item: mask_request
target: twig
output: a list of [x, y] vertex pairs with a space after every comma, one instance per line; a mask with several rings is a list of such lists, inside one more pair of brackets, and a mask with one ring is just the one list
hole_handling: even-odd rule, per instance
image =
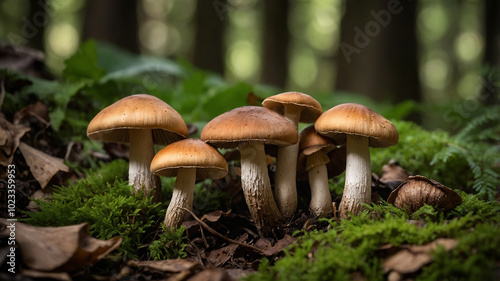
[[198, 222], [206, 229], [213, 234], [231, 243], [241, 246], [249, 248], [261, 254], [265, 253], [260, 249], [254, 246], [248, 244], [242, 243], [232, 239], [226, 237], [215, 230], [213, 229], [200, 219], [190, 210], [186, 208], [180, 207], [179, 208], [188, 212], [192, 215], [194, 219]]

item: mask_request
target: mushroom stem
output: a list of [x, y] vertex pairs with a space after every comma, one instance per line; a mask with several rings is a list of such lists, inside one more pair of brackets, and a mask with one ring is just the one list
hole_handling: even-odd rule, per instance
[[[328, 181], [328, 174], [326, 164], [321, 164], [323, 165], [318, 165], [308, 170], [308, 176], [310, 185], [311, 193], [311, 199], [310, 203], [309, 208], [312, 214], [317, 217], [321, 217], [325, 218], [330, 217], [333, 213], [333, 209], [332, 200], [329, 188]], [[321, 155], [326, 156], [322, 152]], [[312, 155], [311, 157], [316, 157]]]
[[158, 193], [156, 176], [151, 172], [150, 167], [151, 162], [155, 154], [151, 129], [137, 129], [129, 131], [129, 185], [133, 185], [135, 194], [141, 189], [146, 196], [152, 191], [153, 196], [157, 197]]
[[350, 213], [356, 215], [360, 213], [363, 208], [362, 204], [371, 204], [371, 168], [369, 146], [369, 139], [366, 137], [354, 135], [347, 135], [346, 146], [346, 161], [345, 184], [343, 196], [339, 209], [341, 218], [348, 218]]
[[241, 178], [242, 188], [245, 198], [247, 204], [260, 236], [265, 236], [271, 233], [277, 222], [281, 220], [282, 216], [275, 202], [272, 191], [268, 174], [263, 143], [254, 142], [252, 143], [241, 143], [239, 147], [241, 155]]
[[[297, 205], [296, 173], [296, 166], [299, 147], [298, 143], [289, 146], [279, 147], [276, 166], [274, 196], [279, 209], [285, 219], [292, 217], [295, 212]], [[286, 106], [284, 117], [297, 128], [300, 115], [300, 110], [291, 111]]]
[[172, 197], [166, 212], [164, 223], [168, 228], [172, 228], [179, 227], [185, 219], [186, 211], [180, 208], [185, 208], [191, 210], [193, 206], [194, 188], [196, 179], [196, 168], [180, 168], [177, 173], [177, 177], [174, 188]]

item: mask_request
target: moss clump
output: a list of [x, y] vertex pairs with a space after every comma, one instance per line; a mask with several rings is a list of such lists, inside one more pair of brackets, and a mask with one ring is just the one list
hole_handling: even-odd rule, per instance
[[99, 239], [109, 239], [114, 236], [122, 236], [123, 241], [118, 251], [129, 257], [138, 257], [137, 249], [147, 241], [147, 236], [156, 231], [166, 208], [163, 203], [152, 203], [152, 197], [146, 197], [140, 194], [133, 195], [130, 187], [125, 179], [129, 163], [123, 160], [116, 160], [107, 165], [103, 165], [97, 170], [88, 172], [87, 177], [64, 187], [55, 187], [52, 196], [49, 201], [37, 201], [40, 207], [41, 212], [27, 212], [28, 218], [23, 220], [31, 225], [46, 226], [61, 226], [86, 222], [90, 223], [90, 234]]
[[[297, 243], [285, 250], [285, 257], [272, 264], [266, 258], [262, 261], [258, 273], [247, 276], [244, 280], [349, 280], [355, 274], [361, 274], [368, 280], [383, 280], [382, 260], [377, 249], [387, 243], [397, 246], [404, 244], [423, 244], [431, 242], [440, 237], [459, 239], [459, 245], [451, 252], [439, 251], [434, 252], [435, 259], [440, 259], [423, 270], [419, 277], [423, 280], [443, 280], [445, 272], [460, 273], [463, 280], [475, 280], [479, 277], [492, 281], [496, 262], [500, 261], [500, 230], [497, 226], [500, 222], [500, 204], [496, 202], [485, 202], [462, 192], [463, 204], [451, 213], [444, 213], [426, 205], [411, 216], [388, 204], [369, 206], [364, 212], [350, 220], [342, 220], [341, 225], [329, 220], [331, 229], [325, 232], [317, 231], [302, 234]], [[420, 226], [410, 222], [410, 220], [420, 220]], [[467, 265], [467, 271], [459, 267], [461, 263]]]

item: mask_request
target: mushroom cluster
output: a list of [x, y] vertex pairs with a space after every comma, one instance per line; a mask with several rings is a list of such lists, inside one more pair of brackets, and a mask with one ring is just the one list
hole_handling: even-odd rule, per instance
[[[310, 185], [311, 199], [309, 205], [309, 213], [315, 217], [331, 217], [335, 211], [328, 184], [328, 179], [345, 172], [345, 188], [338, 212], [343, 219], [361, 212], [363, 205], [371, 203], [371, 168], [369, 147], [386, 147], [396, 144], [399, 138], [397, 130], [391, 122], [363, 105], [352, 103], [340, 104], [323, 112], [320, 104], [309, 95], [297, 92], [286, 92], [266, 98], [260, 106], [243, 106], [219, 115], [206, 124], [199, 139], [188, 138], [188, 129], [180, 114], [162, 100], [146, 94], [135, 95], [124, 98], [105, 108], [95, 116], [88, 126], [87, 135], [93, 140], [129, 143], [130, 162], [129, 167], [129, 182], [136, 192], [153, 195], [159, 200], [159, 176], [176, 177], [172, 198], [165, 215], [164, 224], [170, 228], [178, 227], [186, 218], [186, 210], [192, 210], [195, 180], [223, 178], [228, 172], [228, 164], [217, 148], [239, 149], [241, 158], [241, 186], [248, 208], [260, 236], [270, 236], [280, 223], [294, 216], [298, 205], [296, 181], [306, 179]], [[455, 205], [458, 197], [445, 187], [431, 180], [417, 176], [410, 178], [391, 194], [389, 201], [399, 207], [412, 211], [425, 203], [448, 209]], [[269, 177], [264, 145], [278, 147], [274, 189]], [[417, 193], [415, 185], [439, 199], [422, 200], [415, 197]], [[441, 205], [440, 198], [449, 198], [456, 200], [450, 205]], [[303, 129], [299, 136], [298, 127], [299, 122], [314, 124]], [[165, 146], [155, 155], [154, 143]]]

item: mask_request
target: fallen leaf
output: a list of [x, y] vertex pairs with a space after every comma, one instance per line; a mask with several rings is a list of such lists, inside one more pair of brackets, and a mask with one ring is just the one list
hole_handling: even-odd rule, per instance
[[30, 123], [29, 121], [25, 122], [29, 117], [33, 117], [42, 123], [47, 127], [50, 125], [50, 120], [48, 106], [38, 100], [36, 103], [27, 106], [21, 109], [14, 114], [13, 120], [13, 124]]
[[65, 272], [48, 272], [33, 270], [27, 269], [25, 269], [21, 271], [22, 276], [30, 277], [36, 279], [51, 280], [70, 281], [72, 280], [69, 274]]
[[0, 112], [0, 165], [6, 166], [12, 163], [14, 155], [14, 153], [20, 144], [20, 140], [24, 134], [30, 130], [30, 128], [24, 125], [15, 125], [6, 120], [5, 116]]
[[412, 245], [406, 246], [401, 250], [383, 262], [383, 267], [385, 272], [394, 271], [403, 274], [413, 273], [417, 271], [427, 264], [431, 262], [432, 260], [431, 252], [440, 246], [449, 251], [456, 247], [458, 240], [445, 238], [439, 238], [432, 242], [424, 245]]
[[123, 238], [117, 236], [107, 240], [101, 240], [93, 238], [89, 236], [89, 223], [84, 223], [76, 225], [57, 227], [39, 227], [33, 226], [19, 222], [9, 222], [5, 219], [0, 219], [0, 234], [5, 235], [9, 235], [11, 229], [15, 226], [16, 241], [21, 251], [23, 261], [26, 266], [34, 270], [50, 272], [59, 272], [74, 271], [93, 263], [101, 259], [112, 251], [118, 248]]
[[[223, 265], [232, 258], [232, 257], [239, 246], [240, 245], [234, 244], [228, 244], [230, 245], [211, 251], [208, 256], [207, 260], [216, 267], [219, 267]], [[243, 243], [248, 237], [248, 235], [249, 234], [245, 233], [239, 237], [236, 241]]]
[[408, 171], [404, 170], [395, 160], [391, 160], [388, 164], [383, 165], [382, 171], [382, 175], [379, 180], [380, 182], [385, 183], [395, 181], [403, 181], [407, 180], [410, 175]]
[[224, 270], [215, 268], [208, 268], [198, 273], [194, 276], [188, 279], [188, 281], [230, 281], [234, 280], [234, 279], [230, 277], [228, 273]]
[[196, 259], [187, 258], [185, 259], [172, 259], [168, 260], [148, 261], [142, 261], [130, 260], [126, 265], [133, 267], [145, 267], [151, 269], [158, 270], [164, 272], [178, 273], [183, 272], [193, 272], [202, 266], [200, 264]]
[[22, 142], [21, 141], [19, 148], [25, 159], [27, 164], [30, 168], [31, 172], [35, 178], [41, 185], [42, 189], [47, 185], [50, 180], [57, 172], [62, 171], [67, 172], [69, 171], [69, 167], [65, 165], [63, 159], [51, 156], [28, 145]]
[[217, 210], [210, 213], [204, 214], [202, 218], [200, 219], [203, 221], [207, 220], [211, 222], [217, 222], [222, 216], [226, 217], [231, 213], [231, 209], [226, 212], [224, 212], [220, 210]]
[[287, 234], [283, 237], [283, 238], [278, 241], [275, 245], [270, 247], [262, 248], [262, 253], [267, 256], [270, 256], [278, 253], [284, 250], [284, 249], [295, 241], [295, 239], [291, 236]]

